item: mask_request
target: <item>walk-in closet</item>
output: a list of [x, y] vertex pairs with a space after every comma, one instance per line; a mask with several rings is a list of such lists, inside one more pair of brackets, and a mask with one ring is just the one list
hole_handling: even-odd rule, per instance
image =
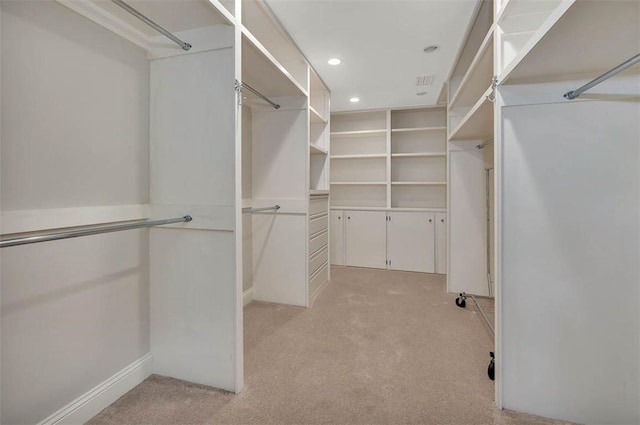
[[640, 420], [640, 0], [343, 0], [1, 0], [0, 5], [0, 421], [1, 425], [364, 424], [632, 425]]

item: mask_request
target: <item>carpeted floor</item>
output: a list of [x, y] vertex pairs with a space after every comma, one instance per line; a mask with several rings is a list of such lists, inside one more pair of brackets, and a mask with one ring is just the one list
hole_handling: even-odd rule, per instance
[[494, 387], [486, 372], [493, 340], [474, 308], [460, 309], [454, 305], [455, 296], [445, 293], [445, 277], [425, 274], [338, 267], [332, 267], [332, 280], [323, 290], [311, 309], [307, 309], [253, 302], [245, 308], [245, 388], [241, 394], [235, 395], [168, 378], [153, 376], [121, 398], [90, 421], [90, 425], [117, 424], [189, 425], [202, 424], [225, 424], [250, 425], [277, 424], [304, 425], [309, 424], [364, 425], [385, 424], [525, 425], [565, 423], [494, 409]]

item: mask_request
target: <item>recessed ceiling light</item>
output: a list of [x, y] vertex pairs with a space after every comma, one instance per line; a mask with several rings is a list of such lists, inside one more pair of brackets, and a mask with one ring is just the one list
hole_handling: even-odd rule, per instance
[[341, 63], [341, 60], [337, 58], [332, 58], [328, 60], [328, 64], [333, 66], [338, 65]]
[[352, 103], [356, 103], [360, 101], [361, 100], [357, 97], [352, 97], [351, 99], [350, 97], [350, 102]]
[[423, 51], [425, 52], [423, 53], [431, 53], [435, 51], [440, 47], [436, 45], [432, 45], [425, 47]]
[[427, 94], [427, 92], [423, 92], [425, 91], [421, 92], [417, 92], [416, 95], [419, 96], [423, 96]]

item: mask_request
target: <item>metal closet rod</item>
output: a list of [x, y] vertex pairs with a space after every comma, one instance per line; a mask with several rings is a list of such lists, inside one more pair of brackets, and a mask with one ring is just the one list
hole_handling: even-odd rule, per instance
[[192, 45], [183, 41], [138, 11], [121, 0], [112, 0], [112, 2], [119, 6], [151, 27], [173, 41], [180, 46], [183, 50], [187, 51], [191, 49]]
[[97, 226], [75, 230], [71, 230], [46, 233], [41, 233], [29, 236], [6, 238], [0, 239], [0, 248], [44, 242], [79, 237], [141, 228], [145, 228], [169, 224], [192, 221], [192, 216], [186, 215], [182, 217], [166, 219], [131, 222], [122, 224]]
[[275, 109], [280, 109], [281, 105], [278, 104], [274, 102], [252, 87], [246, 83], [242, 82], [240, 86], [241, 88], [245, 88], [254, 94], [268, 103]]
[[566, 93], [564, 95], [565, 98], [572, 100], [580, 96], [584, 92], [590, 89], [615, 75], [624, 70], [640, 62], [640, 54], [638, 54], [633, 57], [609, 71], [577, 89]]
[[251, 213], [265, 211], [274, 210], [276, 211], [280, 209], [280, 205], [276, 205], [271, 207], [253, 208], [243, 208], [242, 211], [244, 213]]
[[484, 142], [483, 143], [476, 146], [477, 149], [481, 149], [485, 147], [487, 145], [494, 142], [494, 139], [492, 138]]

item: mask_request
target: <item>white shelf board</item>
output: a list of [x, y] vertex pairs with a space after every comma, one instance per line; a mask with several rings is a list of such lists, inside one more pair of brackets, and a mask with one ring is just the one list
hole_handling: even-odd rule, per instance
[[447, 212], [446, 208], [439, 208], [435, 207], [429, 208], [405, 207], [374, 207], [360, 206], [338, 205], [331, 205], [329, 210], [344, 210], [381, 211], [400, 212], [404, 211], [411, 212]]
[[395, 185], [402, 185], [423, 186], [446, 186], [448, 182], [414, 182], [416, 181], [410, 182], [403, 182], [395, 181], [390, 184]]
[[495, 25], [492, 25], [488, 31], [480, 47], [458, 87], [457, 91], [452, 97], [449, 104], [448, 109], [452, 109], [456, 107], [469, 107], [477, 99], [477, 95], [483, 91], [492, 82], [493, 72], [493, 37]]
[[449, 137], [450, 141], [461, 140], [482, 140], [487, 139], [493, 136], [494, 123], [493, 114], [493, 103], [486, 98], [492, 91], [490, 86], [452, 132]]
[[[638, 53], [640, 2], [634, 1], [615, 1], [607, 2], [563, 0], [516, 56], [498, 76], [500, 84], [508, 83], [523, 83], [576, 75], [595, 77], [611, 69]], [[597, 25], [585, 25], [585, 22], [597, 22]]]
[[297, 96], [296, 95], [308, 96], [308, 93], [276, 59], [266, 49], [245, 27], [242, 27], [242, 65], [243, 75], [242, 80], [267, 97]]
[[314, 195], [329, 195], [330, 191], [329, 190], [311, 189], [309, 191], [309, 195], [313, 196]]
[[442, 126], [444, 127], [430, 127], [408, 128], [400, 128], [392, 129], [391, 132], [394, 133], [416, 133], [425, 132], [442, 131], [446, 130], [446, 127]]
[[312, 143], [309, 144], [310, 148], [310, 151], [311, 155], [327, 155], [328, 153], [328, 151], [323, 148], [320, 147], [315, 145]]
[[354, 159], [368, 159], [385, 158], [388, 156], [385, 154], [356, 154], [354, 155], [336, 155], [329, 157], [333, 160]]
[[313, 107], [309, 106], [310, 114], [310, 119], [312, 123], [322, 123], [326, 124], [328, 121], [319, 114]]
[[372, 181], [370, 182], [332, 182], [329, 184], [334, 185], [366, 185], [371, 186], [386, 185], [386, 182], [376, 181]]
[[446, 157], [447, 153], [446, 152], [436, 153], [417, 152], [415, 153], [395, 153], [391, 154], [392, 158], [420, 158], [425, 157], [423, 158], [432, 157]]
[[331, 137], [339, 138], [356, 137], [363, 137], [379, 135], [385, 135], [387, 131], [386, 129], [376, 129], [374, 130], [370, 130], [350, 131], [332, 132], [330, 133]]

